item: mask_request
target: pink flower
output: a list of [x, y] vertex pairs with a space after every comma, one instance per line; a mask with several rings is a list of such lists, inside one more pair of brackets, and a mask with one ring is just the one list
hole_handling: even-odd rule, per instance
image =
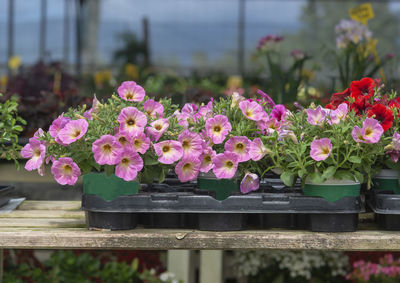
[[180, 181], [183, 182], [191, 181], [196, 179], [198, 175], [200, 167], [200, 162], [197, 156], [187, 155], [182, 158], [182, 160], [175, 166], [175, 171]]
[[286, 116], [286, 109], [284, 105], [278, 104], [279, 105], [275, 105], [275, 106], [271, 113], [271, 117], [276, 119], [279, 122], [284, 120]]
[[250, 155], [249, 153], [251, 141], [246, 137], [244, 136], [236, 136], [231, 138], [225, 143], [224, 147], [226, 152], [232, 152], [237, 154], [239, 159], [237, 160], [240, 162], [245, 162], [249, 160], [250, 160]]
[[128, 133], [119, 131], [115, 136], [118, 141], [124, 149], [133, 147], [132, 146], [133, 142], [132, 136]]
[[261, 105], [254, 101], [253, 101], [246, 100], [239, 103], [239, 107], [241, 110], [244, 116], [246, 116], [248, 119], [256, 121], [260, 121], [261, 119], [265, 118], [266, 114]]
[[25, 166], [26, 170], [30, 171], [38, 169], [42, 166], [45, 156], [46, 152], [46, 148], [44, 144], [43, 144], [39, 141], [33, 138], [29, 139], [29, 143], [24, 146], [21, 151], [21, 156], [24, 158], [30, 158], [27, 162]]
[[250, 156], [253, 161], [257, 161], [262, 159], [267, 153], [267, 150], [264, 145], [260, 138], [256, 138], [250, 143], [249, 154]]
[[190, 130], [184, 130], [178, 137], [179, 142], [182, 144], [183, 152], [183, 157], [189, 155], [198, 157], [202, 154], [205, 143], [201, 137], [197, 134], [189, 131]]
[[189, 114], [189, 115], [193, 115], [195, 114], [197, 110], [197, 106], [194, 104], [190, 103], [186, 103], [183, 107], [182, 109], [182, 113]]
[[139, 133], [133, 137], [132, 145], [135, 151], [141, 153], [141, 154], [145, 154], [148, 149], [150, 145], [150, 139], [143, 133]]
[[260, 94], [263, 98], [263, 99], [267, 104], [270, 108], [274, 108], [275, 107], [275, 103], [269, 95], [259, 89], [258, 88], [257, 93]]
[[207, 119], [205, 124], [207, 135], [211, 138], [213, 143], [215, 144], [219, 144], [223, 142], [225, 138], [231, 130], [232, 128], [230, 123], [229, 122], [227, 117], [223, 115], [217, 115], [213, 118]]
[[169, 126], [168, 119], [159, 119], [155, 121], [154, 121], [149, 125], [152, 127], [147, 127], [146, 130], [147, 135], [149, 135], [153, 141], [158, 141], [167, 129]]
[[330, 139], [328, 138], [323, 138], [319, 139], [315, 139], [311, 144], [311, 149], [310, 154], [311, 158], [317, 161], [321, 161], [327, 159], [329, 156], [332, 149], [332, 145]]
[[201, 164], [200, 169], [201, 172], [206, 173], [214, 167], [212, 160], [216, 155], [216, 153], [211, 147], [207, 147], [203, 152], [203, 153], [200, 157]]
[[212, 160], [214, 165], [213, 170], [213, 172], [217, 178], [222, 179], [229, 179], [233, 178], [236, 172], [238, 166], [239, 158], [237, 154], [236, 153], [228, 152], [224, 152], [226, 153], [217, 154]]
[[130, 149], [125, 149], [118, 159], [118, 163], [116, 166], [115, 171], [115, 175], [120, 178], [121, 178], [126, 181], [131, 181], [135, 179], [139, 171], [142, 170], [143, 166], [143, 161], [139, 155], [139, 154], [134, 151]]
[[158, 102], [157, 102], [152, 99], [150, 99], [146, 101], [143, 106], [145, 112], [150, 116], [156, 118], [162, 118], [163, 116], [164, 109], [163, 105]]
[[156, 153], [159, 158], [158, 159], [159, 162], [165, 164], [171, 164], [179, 160], [183, 155], [183, 151], [181, 143], [177, 141], [170, 140], [166, 140], [153, 145]]
[[109, 135], [103, 135], [100, 139], [96, 140], [92, 145], [92, 151], [94, 154], [94, 158], [97, 163], [101, 165], [116, 165], [119, 161], [119, 157], [122, 153], [123, 149], [122, 145], [119, 143], [116, 137]]
[[361, 129], [357, 126], [354, 127], [352, 133], [353, 139], [357, 142], [366, 143], [370, 144], [371, 143], [377, 143], [382, 135], [384, 131], [378, 120], [376, 120], [372, 118], [366, 118], [363, 123], [363, 127]]
[[139, 85], [135, 83], [137, 82], [131, 81], [125, 81], [119, 86], [118, 90], [117, 90], [120, 97], [124, 100], [137, 102], [142, 101], [145, 96], [145, 90]]
[[62, 157], [55, 161], [54, 162], [51, 168], [51, 172], [58, 183], [62, 185], [74, 185], [81, 174], [81, 171], [77, 164], [69, 157]]
[[88, 122], [84, 119], [79, 119], [77, 120], [73, 120], [67, 123], [59, 132], [57, 138], [59, 138], [60, 139], [62, 143], [67, 145], [72, 143], [78, 140], [86, 134], [88, 127]]
[[277, 131], [279, 132], [280, 130], [281, 125], [276, 118], [272, 118], [270, 119], [263, 119], [257, 122], [257, 125], [258, 129], [265, 131], [267, 134], [271, 134]]
[[339, 105], [337, 109], [330, 112], [331, 122], [334, 124], [339, 124], [340, 122], [340, 121], [344, 120], [348, 112], [348, 105], [345, 103], [343, 103]]
[[246, 194], [250, 192], [250, 191], [254, 191], [258, 189], [259, 187], [259, 178], [257, 175], [253, 173], [247, 172], [242, 180], [240, 185], [240, 189], [243, 194]]
[[203, 106], [200, 107], [198, 113], [197, 112], [194, 116], [196, 120], [201, 117], [205, 118], [204, 119], [213, 117], [212, 116], [213, 102], [214, 101], [209, 101], [207, 105]]
[[189, 114], [185, 113], [179, 113], [178, 115], [177, 113], [178, 124], [187, 129], [189, 125], [189, 121], [193, 121], [193, 117]]
[[52, 137], [55, 138], [56, 138], [60, 130], [71, 120], [69, 117], [65, 117], [62, 115], [61, 115], [56, 119], [54, 120], [49, 128], [49, 132]]
[[237, 92], [234, 92], [231, 97], [232, 102], [231, 103], [231, 107], [235, 107], [241, 102], [245, 100], [245, 97], [244, 97]]
[[307, 121], [311, 124], [314, 125], [321, 125], [324, 123], [326, 116], [326, 112], [321, 108], [323, 107], [319, 106], [315, 109], [311, 109], [311, 108], [306, 110], [308, 117]]
[[144, 127], [145, 127], [147, 123], [147, 119], [145, 114], [141, 112], [135, 107], [124, 107], [126, 108], [122, 109], [117, 119], [120, 124], [120, 128], [119, 131], [127, 132], [133, 135], [144, 131]]

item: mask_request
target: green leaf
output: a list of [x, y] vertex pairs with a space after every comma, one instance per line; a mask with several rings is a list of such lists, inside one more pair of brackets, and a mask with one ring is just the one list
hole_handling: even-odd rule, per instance
[[323, 182], [324, 180], [324, 178], [323, 178], [321, 173], [317, 172], [312, 172], [309, 176], [310, 180], [314, 183], [319, 184]]
[[333, 177], [336, 171], [336, 167], [335, 166], [331, 166], [324, 170], [324, 171], [322, 175], [322, 177], [325, 181], [326, 180], [330, 178]]
[[346, 170], [339, 170], [335, 173], [334, 177], [335, 179], [344, 180], [353, 180], [354, 182], [354, 175], [350, 172]]
[[362, 183], [364, 182], [364, 178], [363, 174], [359, 173], [361, 172], [355, 171], [353, 173], [358, 182]]
[[104, 169], [107, 176], [109, 176], [113, 174], [115, 170], [114, 171], [114, 166], [110, 165], [104, 165]]
[[361, 162], [361, 158], [360, 158], [357, 156], [350, 156], [348, 160], [353, 163], [360, 164]]
[[144, 165], [149, 166], [158, 164], [157, 157], [156, 158], [153, 154], [149, 153], [144, 156]]
[[293, 173], [286, 171], [282, 173], [280, 177], [282, 181], [283, 181], [286, 186], [292, 186], [294, 182], [295, 176]]

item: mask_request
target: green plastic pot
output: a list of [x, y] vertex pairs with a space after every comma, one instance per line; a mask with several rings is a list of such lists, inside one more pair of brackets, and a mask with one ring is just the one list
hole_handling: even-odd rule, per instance
[[379, 174], [375, 176], [373, 180], [374, 186], [375, 189], [381, 191], [392, 191], [396, 194], [400, 194], [399, 175], [398, 171], [390, 169], [382, 169], [379, 173]]
[[83, 176], [83, 188], [84, 194], [89, 194], [96, 195], [102, 198], [107, 201], [111, 201], [120, 196], [127, 195], [133, 195], [139, 193], [140, 183], [136, 181], [125, 181], [118, 177], [113, 174], [108, 176], [104, 173], [90, 173]]
[[321, 197], [330, 202], [334, 202], [344, 197], [356, 197], [360, 195], [360, 190], [361, 186], [358, 182], [347, 180], [338, 180], [332, 179], [334, 180], [328, 180], [320, 184], [316, 184], [309, 181], [306, 181], [303, 191], [304, 195], [309, 196], [316, 196]]
[[207, 173], [205, 174], [203, 173], [199, 175], [197, 180], [198, 184], [198, 188], [202, 190], [215, 191], [217, 200], [223, 200], [227, 198], [234, 192], [240, 192], [240, 183], [237, 178], [231, 179], [217, 179], [213, 173]]

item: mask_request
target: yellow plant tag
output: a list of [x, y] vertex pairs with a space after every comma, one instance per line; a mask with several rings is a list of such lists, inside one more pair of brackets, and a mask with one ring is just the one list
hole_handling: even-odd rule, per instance
[[372, 6], [370, 3], [366, 3], [351, 9], [349, 9], [349, 14], [351, 18], [352, 19], [362, 23], [364, 25], [366, 25], [368, 21], [369, 20], [373, 18], [374, 18], [374, 14]]

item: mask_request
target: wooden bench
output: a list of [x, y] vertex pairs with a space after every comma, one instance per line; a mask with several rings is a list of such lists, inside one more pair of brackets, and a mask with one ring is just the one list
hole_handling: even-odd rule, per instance
[[[373, 222], [373, 214], [369, 213], [360, 215], [359, 231], [347, 233], [315, 233], [304, 231], [270, 229], [272, 230], [255, 230], [224, 232], [212, 232], [192, 230], [157, 229], [147, 229], [139, 228], [127, 231], [89, 231], [85, 226], [85, 217], [84, 212], [80, 210], [81, 205], [80, 201], [25, 201], [14, 211], [8, 214], [0, 214], [0, 262], [2, 258], [2, 249], [116, 249], [193, 250], [221, 250], [244, 249], [276, 249], [305, 250], [309, 249], [328, 250], [352, 250], [356, 251], [387, 250], [396, 251], [400, 250], [400, 232], [379, 231]], [[186, 259], [190, 258], [190, 253], [177, 255]], [[216, 257], [223, 258], [217, 253]], [[189, 261], [185, 264], [190, 266]]]

